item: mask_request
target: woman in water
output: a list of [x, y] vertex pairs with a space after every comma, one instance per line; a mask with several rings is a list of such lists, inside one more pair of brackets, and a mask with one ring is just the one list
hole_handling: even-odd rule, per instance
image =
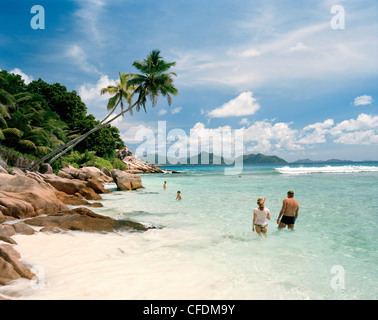
[[265, 207], [264, 202], [265, 204], [265, 199], [260, 198], [256, 201], [259, 207], [254, 209], [253, 212], [253, 220], [252, 231], [254, 232], [256, 228], [256, 231], [259, 236], [262, 232], [262, 234], [266, 235], [267, 231], [267, 227], [268, 225], [266, 219], [270, 220], [271, 218], [269, 209]]

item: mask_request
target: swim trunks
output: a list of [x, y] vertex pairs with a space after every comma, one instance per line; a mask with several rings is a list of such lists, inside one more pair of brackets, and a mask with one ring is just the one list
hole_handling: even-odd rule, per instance
[[283, 223], [287, 225], [294, 224], [295, 224], [295, 217], [293, 216], [289, 216], [283, 215], [282, 220], [281, 218], [281, 223]]

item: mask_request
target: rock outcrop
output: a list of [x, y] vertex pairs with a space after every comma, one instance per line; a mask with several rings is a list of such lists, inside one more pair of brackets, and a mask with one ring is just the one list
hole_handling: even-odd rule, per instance
[[[13, 247], [16, 243], [11, 237], [16, 234], [33, 235], [39, 227], [43, 228], [39, 231], [54, 232], [61, 232], [61, 230], [78, 230], [90, 232], [145, 231], [149, 228], [139, 223], [127, 220], [117, 220], [97, 214], [87, 208], [79, 207], [70, 211], [66, 205], [98, 207], [103, 205], [99, 202], [91, 203], [86, 200], [102, 200], [101, 194], [110, 192], [104, 187], [104, 183], [115, 182], [120, 190], [134, 190], [143, 187], [140, 176], [119, 170], [112, 171], [90, 167], [79, 169], [68, 167], [61, 170], [57, 176], [53, 173], [50, 165], [41, 166], [39, 172], [31, 172], [25, 169], [29, 166], [25, 158], [17, 159], [17, 164], [25, 170], [18, 168], [8, 168], [6, 161], [0, 161], [0, 286], [21, 278], [32, 279], [34, 275], [28, 268], [20, 262], [20, 255]], [[155, 169], [144, 170], [143, 172], [156, 172], [156, 166], [151, 166]], [[11, 221], [23, 218], [23, 222]]]
[[79, 192], [82, 189], [86, 187], [86, 183], [83, 181], [75, 179], [69, 179], [54, 175], [47, 174], [42, 176], [45, 182], [49, 183], [51, 185], [57, 190], [65, 193], [70, 195], [74, 195], [74, 194]]
[[141, 159], [136, 156], [125, 146], [125, 148], [118, 150], [117, 151], [118, 158], [119, 158], [127, 165], [127, 169], [126, 171], [130, 173], [163, 173], [164, 171], [156, 165], [146, 163]]
[[11, 244], [16, 244], [16, 242], [10, 237], [17, 233], [27, 235], [31, 235], [35, 233], [35, 230], [24, 223], [22, 222], [18, 222], [20, 223], [6, 224], [0, 224], [0, 240]]
[[82, 181], [86, 181], [90, 179], [96, 180], [100, 182], [112, 182], [112, 178], [107, 175], [99, 169], [95, 167], [84, 167], [80, 169], [77, 169], [69, 165], [69, 166], [66, 167], [60, 170], [57, 175], [60, 177], [68, 179], [77, 179]]
[[149, 229], [142, 224], [126, 220], [116, 220], [109, 217], [97, 214], [86, 208], [79, 207], [72, 210], [63, 211], [59, 213], [46, 216], [43, 216], [25, 220], [26, 225], [41, 226], [45, 227], [40, 231], [52, 231], [56, 232], [58, 229], [65, 230], [77, 230], [91, 232], [100, 232], [127, 231], [145, 231]]
[[0, 244], [0, 285], [4, 285], [13, 280], [16, 280], [20, 278], [33, 279], [34, 275], [27, 267], [20, 262], [20, 255], [11, 245], [5, 244]]
[[56, 196], [52, 188], [45, 184], [41, 184], [29, 177], [18, 175], [15, 176], [7, 174], [0, 173], [0, 211], [3, 216], [9, 216], [20, 219], [37, 216], [38, 215], [56, 213], [60, 211], [68, 209]]
[[111, 171], [113, 179], [117, 186], [119, 190], [135, 190], [139, 188], [143, 188], [141, 177], [138, 175], [115, 169]]

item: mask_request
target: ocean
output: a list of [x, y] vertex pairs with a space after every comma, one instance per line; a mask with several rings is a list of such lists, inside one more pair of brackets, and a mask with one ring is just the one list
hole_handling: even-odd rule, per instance
[[[0, 288], [0, 294], [15, 299], [220, 299], [250, 300], [255, 299], [378, 299], [378, 258], [377, 254], [378, 200], [378, 163], [365, 163], [360, 165], [341, 164], [329, 165], [245, 166], [239, 175], [225, 175], [223, 166], [181, 166], [167, 169], [179, 170], [182, 174], [158, 174], [142, 175], [144, 189], [133, 191], [118, 191], [114, 183], [106, 185], [113, 193], [102, 195], [104, 207], [91, 209], [97, 213], [120, 219], [130, 219], [156, 228], [145, 232], [89, 233], [74, 231], [52, 234], [38, 233], [32, 236], [19, 235], [13, 236], [24, 263], [32, 267], [37, 276], [34, 281], [19, 280]], [[277, 218], [288, 190], [293, 190], [300, 208], [294, 231], [277, 229]], [[259, 236], [251, 231], [253, 210], [259, 197], [266, 198], [265, 205], [271, 212], [267, 236]], [[181, 190], [182, 200], [176, 201], [176, 192]], [[167, 180], [167, 190], [163, 189], [163, 182]]]

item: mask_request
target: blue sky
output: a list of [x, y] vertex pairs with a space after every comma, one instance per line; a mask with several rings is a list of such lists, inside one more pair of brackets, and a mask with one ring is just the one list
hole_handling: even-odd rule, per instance
[[[175, 129], [189, 136], [191, 131], [206, 136], [226, 129], [237, 130], [244, 128], [244, 152], [277, 155], [289, 161], [306, 158], [321, 160], [333, 158], [357, 160], [378, 160], [378, 2], [370, 0], [318, 1], [190, 0], [82, 0], [72, 1], [44, 0], [38, 1], [2, 0], [0, 6], [0, 68], [21, 74], [26, 81], [41, 78], [50, 83], [58, 82], [79, 93], [91, 113], [99, 119], [106, 115], [106, 96], [100, 96], [99, 90], [117, 79], [118, 72], [135, 72], [132, 63], [145, 57], [152, 49], [159, 49], [166, 61], [176, 61], [175, 71], [178, 75], [174, 83], [179, 91], [170, 108], [162, 98], [155, 108], [126, 117], [116, 123], [126, 144], [134, 151], [142, 144], [135, 140], [135, 134], [143, 130], [157, 134], [158, 121], [166, 121], [167, 131]], [[34, 15], [30, 9], [37, 4], [43, 6], [45, 13], [45, 29], [32, 30], [30, 22]], [[344, 29], [333, 29], [331, 23], [340, 12], [331, 13], [331, 7], [341, 5], [345, 13]]]

